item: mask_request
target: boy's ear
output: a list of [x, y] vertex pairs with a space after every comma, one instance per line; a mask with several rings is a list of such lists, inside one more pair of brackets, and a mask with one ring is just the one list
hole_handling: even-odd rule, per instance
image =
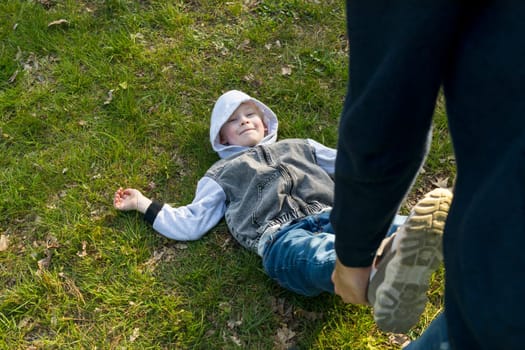
[[219, 135], [219, 140], [220, 144], [225, 145], [228, 143], [226, 141], [222, 134], [221, 132]]

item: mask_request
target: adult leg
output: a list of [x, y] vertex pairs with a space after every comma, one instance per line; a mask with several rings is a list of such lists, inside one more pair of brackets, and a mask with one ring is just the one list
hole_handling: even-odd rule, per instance
[[483, 1], [466, 8], [463, 21], [464, 27], [454, 66], [445, 79], [444, 84], [450, 128], [456, 154], [457, 176], [455, 195], [444, 236], [444, 250], [446, 274], [445, 307], [451, 345], [459, 349], [523, 349], [522, 335], [525, 330], [523, 319], [525, 312], [525, 283], [520, 274], [525, 269], [525, 181], [525, 46], [522, 41], [525, 36], [525, 3], [521, 1], [497, 1]]
[[456, 0], [424, 1], [373, 1], [347, 1], [348, 29], [350, 44], [350, 66], [348, 91], [340, 124], [338, 151], [336, 163], [336, 179], [335, 202], [331, 217], [337, 237], [336, 246], [338, 258], [345, 266], [356, 267], [370, 266], [376, 249], [383, 238], [394, 215], [398, 209], [425, 157], [427, 150], [427, 139], [430, 128], [435, 102], [448, 61], [452, 39], [457, 31], [458, 4]]
[[402, 349], [406, 350], [450, 350], [450, 345], [448, 339], [448, 334], [445, 314], [441, 313], [440, 315], [435, 318], [425, 331], [423, 335]]

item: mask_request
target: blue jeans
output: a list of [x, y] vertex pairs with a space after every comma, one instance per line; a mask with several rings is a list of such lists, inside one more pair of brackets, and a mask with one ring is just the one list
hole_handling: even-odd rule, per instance
[[[293, 222], [273, 234], [264, 244], [262, 260], [265, 272], [282, 287], [305, 296], [315, 296], [323, 292], [335, 293], [331, 277], [335, 265], [336, 255], [334, 247], [335, 236], [330, 221], [330, 211], [326, 211], [319, 214], [309, 216]], [[406, 220], [406, 216], [397, 216], [386, 235], [391, 234]]]
[[448, 334], [446, 321], [445, 312], [443, 312], [436, 317], [420, 337], [413, 341], [407, 346], [402, 349], [407, 350], [447, 350], [451, 349], [450, 345], [448, 341]]

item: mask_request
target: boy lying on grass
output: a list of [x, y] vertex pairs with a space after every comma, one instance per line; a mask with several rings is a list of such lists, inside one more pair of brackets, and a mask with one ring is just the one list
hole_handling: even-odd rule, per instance
[[[281, 286], [302, 295], [314, 296], [324, 292], [335, 293], [331, 277], [336, 259], [333, 230], [328, 219], [333, 201], [333, 176], [336, 151], [310, 139], [289, 139], [277, 141], [278, 119], [268, 106], [240, 91], [233, 90], [225, 93], [216, 102], [211, 115], [210, 144], [222, 159], [216, 162], [198, 182], [195, 197], [191, 204], [175, 208], [167, 204], [150, 200], [139, 191], [131, 188], [117, 190], [114, 199], [114, 207], [120, 210], [137, 210], [145, 215], [145, 220], [152, 224], [154, 230], [169, 238], [182, 241], [198, 240], [224, 217], [231, 234], [244, 247], [260, 256], [265, 272]], [[436, 231], [427, 226], [421, 227], [418, 215], [404, 216], [397, 215], [389, 232], [394, 232], [401, 223], [403, 231], [411, 231], [410, 224], [416, 222], [418, 230], [413, 236], [432, 247], [430, 259], [423, 267], [424, 273], [411, 282], [420, 285], [427, 285], [429, 276], [438, 265], [441, 257], [440, 230]], [[375, 307], [380, 315], [413, 309], [413, 301], [395, 300], [397, 306], [392, 310], [381, 296], [375, 294], [377, 287], [368, 290], [369, 301], [377, 301]], [[404, 239], [391, 239], [405, 235], [394, 235], [387, 241], [389, 249], [384, 249], [384, 261], [389, 262], [388, 254], [393, 256]], [[385, 279], [384, 268], [380, 266], [380, 273], [375, 274], [381, 279]], [[422, 308], [419, 312], [410, 323], [416, 323]], [[391, 298], [392, 290], [387, 288], [387, 298]], [[422, 201], [435, 201], [430, 195]], [[419, 264], [413, 264], [414, 269], [421, 270]], [[386, 310], [380, 303], [387, 304]], [[432, 217], [434, 211], [426, 214]], [[373, 285], [382, 284], [376, 280]]]

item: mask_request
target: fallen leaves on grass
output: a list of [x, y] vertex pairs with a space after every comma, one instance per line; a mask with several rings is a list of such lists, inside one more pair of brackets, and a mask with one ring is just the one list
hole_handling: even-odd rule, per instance
[[281, 75], [290, 76], [292, 73], [292, 67], [290, 66], [285, 66], [281, 68]]
[[238, 337], [237, 335], [230, 335], [230, 337], [229, 337], [236, 345], [240, 347], [241, 345], [242, 347], [242, 343], [241, 341]]
[[134, 328], [133, 332], [130, 336], [129, 338], [129, 342], [133, 342], [139, 337], [140, 333], [140, 329], [138, 328]]
[[[25, 74], [23, 80], [27, 81], [31, 85], [38, 83], [53, 82], [52, 71], [52, 66], [60, 59], [52, 55], [42, 56], [38, 56], [34, 53], [24, 53], [19, 47], [14, 59], [22, 66], [22, 70]], [[17, 80], [21, 80], [19, 76], [20, 71], [15, 71], [8, 80], [9, 83], [13, 83]]]
[[296, 307], [285, 299], [272, 297], [270, 300], [272, 311], [281, 317], [281, 325], [274, 337], [274, 345], [276, 349], [287, 349], [295, 345], [294, 341], [297, 334], [296, 331], [300, 326], [301, 319], [306, 319], [312, 321], [322, 318], [324, 314], [304, 310]]
[[107, 94], [107, 97], [103, 104], [106, 105], [110, 104], [113, 99], [113, 95], [114, 89], [110, 89]]
[[[243, 322], [241, 317], [241, 319], [239, 320], [234, 320], [232, 319], [227, 322], [227, 325], [230, 330], [232, 334], [229, 334], [228, 338], [238, 346], [242, 346], [242, 343], [237, 333], [236, 329], [241, 326]], [[224, 334], [222, 338], [226, 338], [226, 334]]]
[[19, 72], [18, 68], [11, 76], [8, 80], [8, 84], [9, 83], [11, 84], [15, 82]]
[[9, 237], [3, 234], [0, 237], [0, 252], [7, 250], [9, 246]]
[[41, 272], [48, 269], [51, 263], [52, 253], [51, 251], [46, 249], [46, 253], [45, 251], [46, 256], [38, 261], [37, 263], [38, 267], [38, 272], [42, 273]]
[[80, 290], [77, 286], [73, 279], [67, 276], [65, 273], [62, 272], [58, 274], [63, 280], [64, 278], [64, 283], [63, 285], [66, 292], [73, 296], [80, 302], [84, 305], [85, 305], [85, 300]]
[[262, 86], [263, 82], [262, 80], [258, 79], [251, 73], [248, 74], [243, 77], [243, 79], [244, 81], [251, 84], [252, 85], [256, 88]]
[[49, 236], [46, 241], [46, 249], [56, 249], [60, 247], [60, 245], [56, 237], [52, 236]]
[[50, 0], [37, 0], [37, 3], [40, 3], [45, 9], [49, 9], [54, 5], [56, 1]]
[[251, 43], [249, 39], [245, 39], [244, 41], [240, 43], [237, 47], [237, 50], [249, 51], [250, 49], [250, 43]]
[[77, 255], [78, 256], [82, 258], [86, 256], [87, 256], [87, 252], [86, 250], [87, 246], [87, 242], [86, 241], [82, 241], [82, 251], [80, 251], [76, 253]]
[[183, 243], [176, 243], [175, 247], [164, 246], [159, 249], [161, 250], [155, 250], [152, 257], [146, 261], [143, 265], [146, 269], [150, 271], [154, 271], [156, 267], [161, 261], [165, 262], [169, 262], [174, 260], [176, 255], [176, 249], [181, 250], [187, 249], [187, 245]]
[[279, 40], [276, 40], [275, 43], [271, 43], [265, 44], [265, 48], [268, 50], [270, 50], [275, 46], [277, 48], [281, 48], [282, 46]]
[[[36, 274], [41, 274], [43, 271], [48, 270], [52, 260], [53, 250], [61, 247], [58, 241], [55, 236], [50, 235], [46, 240], [45, 245], [45, 252], [44, 250], [45, 257], [37, 261], [38, 270]], [[41, 245], [39, 241], [34, 241], [33, 245], [37, 246]], [[35, 221], [39, 220], [38, 216]]]
[[434, 180], [434, 181], [430, 182], [437, 187], [440, 188], [448, 188], [448, 183], [449, 177], [444, 178], [439, 177]]
[[48, 27], [58, 26], [63, 25], [68, 25], [69, 23], [70, 22], [65, 19], [60, 19], [48, 23]]
[[288, 328], [286, 324], [283, 324], [277, 331], [277, 333], [275, 337], [275, 343], [276, 349], [287, 349], [294, 345], [292, 341], [293, 339], [296, 335], [296, 333]]
[[228, 328], [232, 329], [232, 330], [242, 325], [243, 321], [242, 318], [239, 320], [229, 320], [227, 323]]
[[388, 338], [390, 343], [395, 346], [404, 348], [406, 346], [410, 343], [410, 338], [405, 334], [395, 334], [393, 333], [388, 336]]

